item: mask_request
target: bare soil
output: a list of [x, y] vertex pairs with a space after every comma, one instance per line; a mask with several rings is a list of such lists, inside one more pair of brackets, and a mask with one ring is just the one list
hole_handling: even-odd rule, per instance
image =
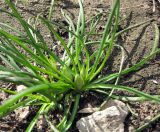
[[[153, 23], [158, 23], [160, 26], [160, 3], [156, 2], [156, 12], [151, 11], [153, 7], [152, 0], [123, 0], [121, 3], [121, 19], [125, 19], [120, 22], [120, 28], [123, 29], [131, 25], [142, 22], [149, 19], [154, 18], [155, 20], [154, 22], [143, 25], [135, 29], [129, 31], [122, 35], [118, 42], [121, 45], [126, 49], [127, 53], [125, 60], [126, 60], [123, 69], [134, 64], [144, 57], [146, 54], [150, 52], [153, 43], [154, 37], [154, 27]], [[128, 75], [122, 78], [118, 83], [123, 85], [137, 88], [140, 90], [150, 94], [160, 94], [160, 56], [156, 56], [155, 58], [138, 71]], [[150, 102], [141, 102], [139, 103], [130, 103], [128, 104], [132, 110], [137, 115], [129, 114], [125, 122], [125, 131], [132, 131], [139, 127], [149, 120], [153, 118], [156, 114], [160, 113], [160, 105], [155, 104]], [[42, 13], [44, 17], [47, 17], [50, 3], [50, 0], [29, 0], [29, 3], [24, 3], [18, 2], [17, 6], [20, 11], [26, 20], [33, 15], [37, 15], [40, 13]], [[19, 121], [16, 117], [14, 112], [5, 118], [0, 119], [0, 131], [24, 131], [30, 121], [35, 114], [36, 108], [30, 108], [30, 113], [23, 121]], [[67, 10], [72, 19], [76, 22], [79, 8], [77, 0], [61, 0], [56, 3], [55, 12], [54, 12], [52, 20], [61, 23], [65, 22], [60, 12], [61, 9]], [[84, 0], [84, 7], [86, 16], [86, 20], [88, 20], [100, 11], [104, 11], [109, 12], [109, 8], [111, 4], [111, 0], [94, 0]], [[112, 73], [118, 71], [120, 63], [120, 53], [118, 49], [115, 49], [112, 54], [109, 64], [103, 72], [103, 74], [107, 74]], [[97, 95], [90, 93], [90, 99], [88, 94], [81, 99], [81, 103], [86, 105], [89, 103], [94, 107], [101, 104], [105, 98], [101, 98]], [[19, 28], [19, 23], [6, 14], [0, 13], [0, 22], [10, 23], [15, 27]], [[158, 120], [145, 130], [145, 132], [160, 132], [160, 120]], [[39, 28], [47, 41], [49, 45], [53, 45], [53, 41], [49, 35], [48, 31], [43, 26], [39, 25]], [[0, 8], [4, 8], [8, 9], [7, 5], [5, 5], [3, 0], [0, 0]], [[0, 93], [1, 97], [0, 101], [3, 101], [9, 96], [3, 93]], [[42, 130], [43, 131], [49, 131], [48, 127], [46, 123]], [[121, 95], [127, 94], [126, 93], [119, 91], [115, 93]], [[108, 14], [101, 23], [104, 25], [107, 19]], [[78, 130], [74, 127], [69, 131], [75, 132]], [[0, 82], [0, 84], [5, 86], [10, 85]], [[78, 115], [77, 119], [82, 116], [84, 115]], [[103, 30], [103, 25], [99, 27]], [[34, 131], [39, 131], [36, 127]], [[12, 88], [12, 85], [7, 88]], [[63, 33], [64, 35], [65, 38], [65, 33]], [[128, 93], [128, 95], [132, 95]]]

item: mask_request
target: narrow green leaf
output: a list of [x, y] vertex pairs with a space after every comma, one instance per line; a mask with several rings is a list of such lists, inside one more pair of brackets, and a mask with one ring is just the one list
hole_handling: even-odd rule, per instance
[[68, 122], [67, 121], [67, 125], [64, 129], [64, 132], [68, 131], [68, 130], [71, 126], [75, 118], [78, 108], [80, 97], [79, 93], [78, 95], [77, 93], [75, 100], [74, 105], [71, 116]]
[[[157, 50], [153, 53], [146, 57], [136, 64], [129, 68], [122, 70], [120, 74], [121, 76], [137, 70], [138, 70], [151, 59], [157, 54], [160, 54], [160, 49]], [[96, 81], [93, 82], [95, 83], [99, 83], [100, 82], [104, 83], [112, 80], [118, 77], [119, 75], [119, 73], [113, 73], [115, 74], [111, 74], [96, 80]]]
[[115, 14], [116, 10], [120, 3], [120, 1], [119, 0], [115, 0], [114, 5], [108, 20], [106, 24], [102, 39], [100, 44], [99, 49], [97, 53], [96, 59], [94, 63], [93, 67], [90, 74], [91, 78], [93, 78], [93, 75], [96, 69], [98, 64], [99, 64], [100, 57], [102, 53], [103, 47], [104, 49], [104, 45], [106, 42], [106, 40], [109, 34], [109, 31], [112, 25], [112, 20]]
[[148, 98], [146, 99], [157, 101], [155, 102], [160, 103], [160, 98], [158, 98], [156, 97], [145, 93], [137, 90], [135, 88], [131, 88], [126, 86], [115, 85], [109, 84], [92, 84], [85, 87], [86, 90], [99, 89], [110, 89], [123, 90], [133, 93], [141, 97]]
[[25, 96], [34, 92], [36, 92], [40, 90], [44, 90], [49, 88], [49, 85], [45, 84], [40, 85], [34, 86], [25, 90], [24, 90], [21, 92], [15, 95], [14, 95], [6, 101], [0, 106], [0, 112], [1, 114], [0, 115], [8, 109], [17, 101], [21, 98]]
[[154, 43], [152, 49], [151, 54], [155, 52], [157, 50], [158, 50], [159, 41], [160, 33], [159, 29], [157, 24], [153, 25], [155, 26], [155, 38]]
[[19, 102], [16, 104], [12, 106], [8, 109], [7, 108], [5, 112], [4, 110], [4, 113], [0, 113], [0, 117], [4, 117], [5, 116], [11, 112], [21, 107], [25, 107], [28, 103], [34, 100], [34, 99], [29, 98], [29, 99], [24, 100]]
[[39, 110], [36, 114], [36, 115], [32, 120], [28, 127], [27, 126], [26, 132], [31, 132], [33, 128], [37, 122], [39, 118], [43, 113], [44, 112], [46, 107], [47, 107], [47, 104], [43, 104]]

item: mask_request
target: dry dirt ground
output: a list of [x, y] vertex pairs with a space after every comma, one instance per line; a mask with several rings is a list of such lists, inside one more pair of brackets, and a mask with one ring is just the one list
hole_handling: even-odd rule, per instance
[[[121, 3], [121, 19], [125, 19], [120, 22], [120, 29], [124, 29], [124, 28], [134, 24], [142, 22], [149, 19], [154, 18], [156, 22], [149, 23], [129, 31], [122, 35], [119, 39], [119, 43], [126, 49], [127, 53], [125, 60], [124, 68], [130, 66], [134, 64], [144, 57], [151, 49], [153, 43], [154, 37], [154, 28], [153, 23], [158, 23], [160, 26], [160, 5], [157, 0], [156, 5], [156, 10], [154, 13], [152, 10], [152, 0], [122, 0]], [[160, 56], [157, 56], [140, 70], [137, 72], [124, 77], [120, 79], [120, 84], [137, 88], [147, 93], [154, 94], [160, 94]], [[134, 115], [129, 114], [126, 120], [125, 125], [125, 131], [131, 131], [137, 128], [146, 122], [160, 112], [160, 106], [149, 102], [143, 102], [139, 103], [130, 103], [128, 104], [132, 110], [136, 114]], [[45, 18], [48, 14], [48, 11], [50, 0], [29, 0], [29, 3], [24, 3], [18, 2], [17, 6], [20, 11], [26, 20], [34, 14], [35, 15], [41, 13]], [[6, 118], [0, 120], [0, 131], [24, 131], [28, 123], [35, 114], [33, 107], [28, 117], [22, 121], [16, 120], [14, 113], [10, 113], [12, 114]], [[52, 20], [61, 23], [65, 22], [59, 10], [63, 8], [63, 9], [68, 11], [72, 19], [75, 21], [77, 20], [78, 12], [79, 8], [77, 0], [61, 0], [56, 3], [55, 7], [55, 11]], [[86, 20], [88, 20], [100, 11], [104, 11], [108, 12], [112, 0], [84, 0], [84, 7], [86, 16]], [[112, 73], [118, 71], [120, 62], [120, 54], [116, 48], [113, 52], [113, 56], [109, 61], [109, 65], [103, 73], [104, 74]], [[0, 22], [9, 23], [19, 28], [19, 24], [15, 20], [8, 16], [4, 14], [0, 13]], [[158, 120], [145, 130], [145, 132], [152, 132], [150, 131], [159, 132], [160, 130], [160, 120]], [[85, 101], [82, 98], [82, 102], [89, 102], [93, 105], [99, 104], [103, 99], [99, 99], [98, 95], [91, 95], [96, 97], [91, 98], [85, 98]], [[48, 43], [52, 45], [53, 43], [47, 31], [43, 26], [39, 25], [39, 28], [44, 36]], [[0, 0], [0, 8], [5, 8], [9, 10], [7, 6], [5, 5], [3, 0]], [[101, 23], [104, 25], [108, 15], [106, 15]], [[47, 126], [44, 126], [44, 131], [48, 130]], [[69, 131], [77, 131], [74, 127]], [[6, 94], [5, 97], [0, 97], [3, 101], [7, 96]], [[116, 93], [122, 95], [126, 93], [121, 92]], [[103, 31], [103, 26], [98, 27]], [[10, 87], [7, 84], [1, 83], [3, 85]], [[34, 131], [38, 131], [36, 127]], [[98, 97], [99, 101], [96, 101]], [[4, 96], [1, 92], [0, 94]]]

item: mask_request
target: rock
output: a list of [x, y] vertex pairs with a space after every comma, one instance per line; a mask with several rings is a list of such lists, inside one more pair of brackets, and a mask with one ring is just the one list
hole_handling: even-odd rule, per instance
[[124, 103], [120, 102], [121, 101], [113, 100], [115, 101], [110, 101], [104, 110], [100, 111], [98, 111], [87, 117], [82, 118], [78, 121], [76, 125], [80, 132], [124, 132], [124, 123], [123, 125], [124, 120], [126, 117], [128, 113], [128, 110]]
[[15, 111], [16, 116], [18, 119], [20, 121], [27, 117], [29, 113], [29, 106], [21, 108], [20, 108], [16, 110]]
[[37, 130], [40, 132], [41, 132], [45, 131], [43, 130], [44, 128], [47, 124], [46, 120], [42, 114], [39, 118], [37, 124], [36, 122], [37, 126]]
[[109, 101], [104, 104], [103, 105], [101, 109], [102, 110], [106, 110], [104, 109], [108, 108], [112, 106], [116, 106], [120, 112], [121, 118], [125, 117], [124, 118], [125, 120], [125, 118], [128, 114], [128, 107], [124, 104], [126, 103], [122, 103], [124, 102], [118, 100], [114, 100], [110, 99]]
[[20, 85], [16, 87], [18, 93], [19, 92], [23, 90], [26, 89], [26, 86], [22, 85]]
[[[29, 106], [24, 107], [20, 108], [19, 108], [15, 110], [16, 117], [20, 120], [18, 121], [20, 121], [27, 117], [29, 113]], [[20, 85], [16, 87], [18, 93], [19, 92], [20, 92], [26, 89], [26, 86], [22, 85]]]
[[129, 126], [128, 131], [129, 132], [135, 132], [135, 128], [133, 126]]
[[1, 106], [2, 102], [5, 102], [3, 101], [7, 99], [7, 94], [5, 92], [1, 91], [0, 92], [0, 104]]
[[92, 113], [97, 111], [99, 109], [97, 108], [85, 108], [77, 112], [80, 113]]
[[91, 103], [87, 103], [86, 105], [87, 107], [82, 109], [77, 112], [80, 113], [90, 113], [91, 114], [97, 111], [99, 111], [99, 108], [95, 107], [93, 107]]

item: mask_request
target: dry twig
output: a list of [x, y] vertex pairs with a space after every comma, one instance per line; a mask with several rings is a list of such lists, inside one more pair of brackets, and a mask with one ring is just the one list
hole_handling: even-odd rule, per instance
[[[151, 0], [153, 1], [153, 12], [155, 12], [156, 8], [156, 4], [155, 0]], [[159, 2], [160, 4], [160, 0], [156, 0]]]

